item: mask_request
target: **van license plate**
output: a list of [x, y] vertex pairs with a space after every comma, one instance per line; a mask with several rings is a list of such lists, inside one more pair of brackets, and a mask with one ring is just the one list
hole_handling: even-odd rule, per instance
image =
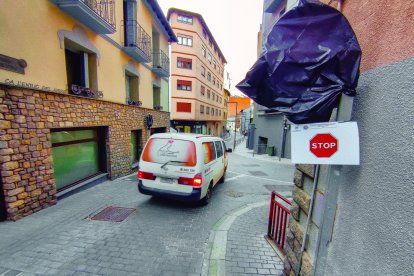
[[165, 183], [172, 184], [174, 180], [171, 178], [162, 178], [161, 176], [160, 181], [160, 182]]

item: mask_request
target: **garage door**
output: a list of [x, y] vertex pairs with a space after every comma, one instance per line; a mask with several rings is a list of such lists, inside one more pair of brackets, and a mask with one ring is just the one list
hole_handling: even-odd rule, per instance
[[52, 143], [54, 174], [56, 182], [56, 186], [57, 190], [61, 190], [75, 184], [80, 181], [95, 175], [99, 173], [99, 155], [98, 134], [96, 129], [80, 129], [76, 130], [59, 130], [51, 132]]

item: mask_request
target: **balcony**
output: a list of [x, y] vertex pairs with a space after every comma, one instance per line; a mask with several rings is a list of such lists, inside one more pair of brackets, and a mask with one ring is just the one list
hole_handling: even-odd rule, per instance
[[125, 37], [124, 41], [125, 45], [123, 48], [124, 51], [138, 62], [146, 63], [151, 62], [151, 36], [138, 24], [136, 20], [130, 20], [125, 23]]
[[48, 0], [58, 6], [60, 9], [88, 27], [98, 34], [110, 34], [115, 33], [116, 29], [115, 10], [115, 0]]
[[170, 76], [169, 65], [170, 67], [169, 59], [168, 55], [164, 53], [164, 52], [160, 50], [157, 50], [153, 52], [153, 58], [152, 71], [157, 75], [160, 77], [168, 77]]

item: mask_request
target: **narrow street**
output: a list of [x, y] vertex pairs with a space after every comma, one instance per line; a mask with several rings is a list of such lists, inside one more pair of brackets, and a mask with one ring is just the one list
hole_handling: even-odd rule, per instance
[[[282, 263], [263, 237], [266, 232], [270, 191], [275, 190], [290, 198], [294, 169], [292, 165], [252, 158], [247, 152], [244, 144], [240, 144], [234, 153], [229, 154], [229, 166], [226, 182], [215, 187], [210, 204], [202, 207], [190, 204], [153, 198], [139, 193], [136, 186], [137, 180], [135, 175], [103, 183], [69, 197], [60, 200], [58, 204], [15, 222], [0, 223], [0, 275], [73, 275], [208, 275], [224, 275], [224, 268], [226, 275], [278, 275], [283, 267]], [[124, 207], [137, 209], [122, 222], [91, 221], [90, 217], [108, 206]], [[225, 233], [227, 238], [223, 241], [212, 235], [226, 217], [230, 217], [234, 220]], [[213, 256], [216, 249], [222, 252], [222, 258], [216, 263]]]

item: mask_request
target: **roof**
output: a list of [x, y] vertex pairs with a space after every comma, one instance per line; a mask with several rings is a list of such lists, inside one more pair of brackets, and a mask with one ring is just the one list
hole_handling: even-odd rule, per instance
[[155, 0], [144, 0], [143, 2], [146, 4], [150, 11], [157, 20], [160, 25], [164, 30], [169, 38], [168, 42], [178, 42], [178, 40], [174, 33], [157, 1]]
[[227, 63], [227, 61], [224, 56], [214, 37], [208, 27], [201, 14], [193, 12], [180, 9], [176, 8], [170, 8], [168, 11], [167, 16], [167, 20], [169, 20], [172, 13], [183, 13], [191, 15], [198, 18], [201, 23], [203, 27], [211, 38], [212, 38], [213, 42], [220, 54], [225, 63]]

